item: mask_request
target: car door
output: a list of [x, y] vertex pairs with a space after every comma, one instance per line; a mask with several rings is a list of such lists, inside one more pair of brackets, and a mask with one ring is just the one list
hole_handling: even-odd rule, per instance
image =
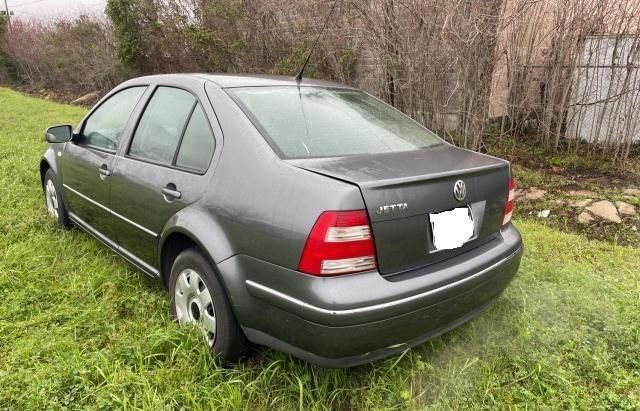
[[134, 109], [146, 90], [145, 86], [127, 88], [117, 92], [104, 101], [92, 111], [79, 127], [71, 142], [67, 144], [59, 159], [63, 184], [64, 196], [71, 218], [90, 230], [94, 230], [93, 234], [102, 235], [115, 242], [113, 227], [114, 215], [109, 211], [110, 199], [110, 176], [116, 160], [116, 151], [120, 140], [126, 129]]
[[126, 218], [127, 222], [117, 222], [118, 240], [122, 252], [131, 254], [152, 267], [157, 266], [156, 256], [159, 236], [168, 219], [182, 209], [198, 200], [209, 180], [206, 174], [215, 149], [215, 139], [208, 119], [202, 105], [192, 93], [180, 88], [159, 85], [154, 92], [141, 116], [126, 153], [119, 160], [112, 176], [111, 201], [113, 210]]

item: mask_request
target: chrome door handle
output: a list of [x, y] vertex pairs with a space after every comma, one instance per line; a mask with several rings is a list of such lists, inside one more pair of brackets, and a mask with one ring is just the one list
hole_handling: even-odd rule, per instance
[[108, 170], [106, 165], [104, 165], [99, 168], [99, 171], [101, 178], [108, 177], [111, 175], [111, 172]]
[[161, 189], [162, 194], [169, 198], [174, 199], [180, 199], [181, 197], [181, 192], [177, 191], [177, 190], [166, 187], [165, 187]]

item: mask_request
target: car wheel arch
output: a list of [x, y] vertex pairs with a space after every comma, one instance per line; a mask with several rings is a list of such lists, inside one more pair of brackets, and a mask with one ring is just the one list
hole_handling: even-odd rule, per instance
[[[217, 273], [218, 271], [215, 257], [212, 253], [211, 247], [204, 244], [195, 234], [175, 226], [174, 229], [163, 234], [159, 246], [159, 253], [160, 275], [164, 286], [168, 291], [169, 287], [168, 283], [173, 263], [179, 254], [183, 251], [190, 248], [194, 248], [198, 249], [214, 268]], [[224, 279], [220, 278], [223, 283], [224, 285]]]
[[179, 254], [185, 250], [191, 248], [197, 248], [210, 260], [211, 260], [207, 253], [199, 243], [190, 236], [180, 231], [176, 231], [167, 235], [163, 240], [160, 249], [160, 275], [165, 289], [169, 290], [169, 279], [173, 263]]
[[40, 174], [40, 181], [42, 186], [44, 187], [44, 181], [45, 175], [48, 170], [52, 168], [48, 161], [47, 160], [43, 158], [40, 162], [40, 168], [39, 166]]
[[40, 160], [39, 168], [41, 185], [44, 187], [44, 180], [46, 172], [51, 169], [60, 181], [62, 183], [60, 174], [58, 172], [56, 153], [53, 147], [49, 146]]

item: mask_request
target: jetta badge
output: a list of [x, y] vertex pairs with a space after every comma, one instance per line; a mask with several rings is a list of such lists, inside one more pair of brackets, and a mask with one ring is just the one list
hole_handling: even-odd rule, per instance
[[407, 210], [408, 208], [408, 204], [406, 203], [400, 203], [396, 204], [393, 204], [381, 206], [379, 208], [376, 212], [379, 215], [391, 213], [397, 211]]
[[465, 199], [466, 195], [466, 186], [464, 182], [465, 181], [459, 180], [454, 184], [453, 192], [455, 199], [459, 201], [463, 201]]

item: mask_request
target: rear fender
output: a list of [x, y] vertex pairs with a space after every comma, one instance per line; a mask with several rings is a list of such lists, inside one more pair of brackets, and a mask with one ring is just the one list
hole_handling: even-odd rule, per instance
[[196, 243], [209, 258], [212, 263], [216, 264], [224, 260], [233, 255], [232, 247], [225, 233], [217, 219], [212, 213], [200, 207], [199, 208], [198, 203], [184, 209], [174, 215], [168, 220], [163, 229], [158, 244], [158, 266], [161, 266], [161, 258], [164, 245], [167, 239], [174, 233], [180, 233], [187, 236]]

